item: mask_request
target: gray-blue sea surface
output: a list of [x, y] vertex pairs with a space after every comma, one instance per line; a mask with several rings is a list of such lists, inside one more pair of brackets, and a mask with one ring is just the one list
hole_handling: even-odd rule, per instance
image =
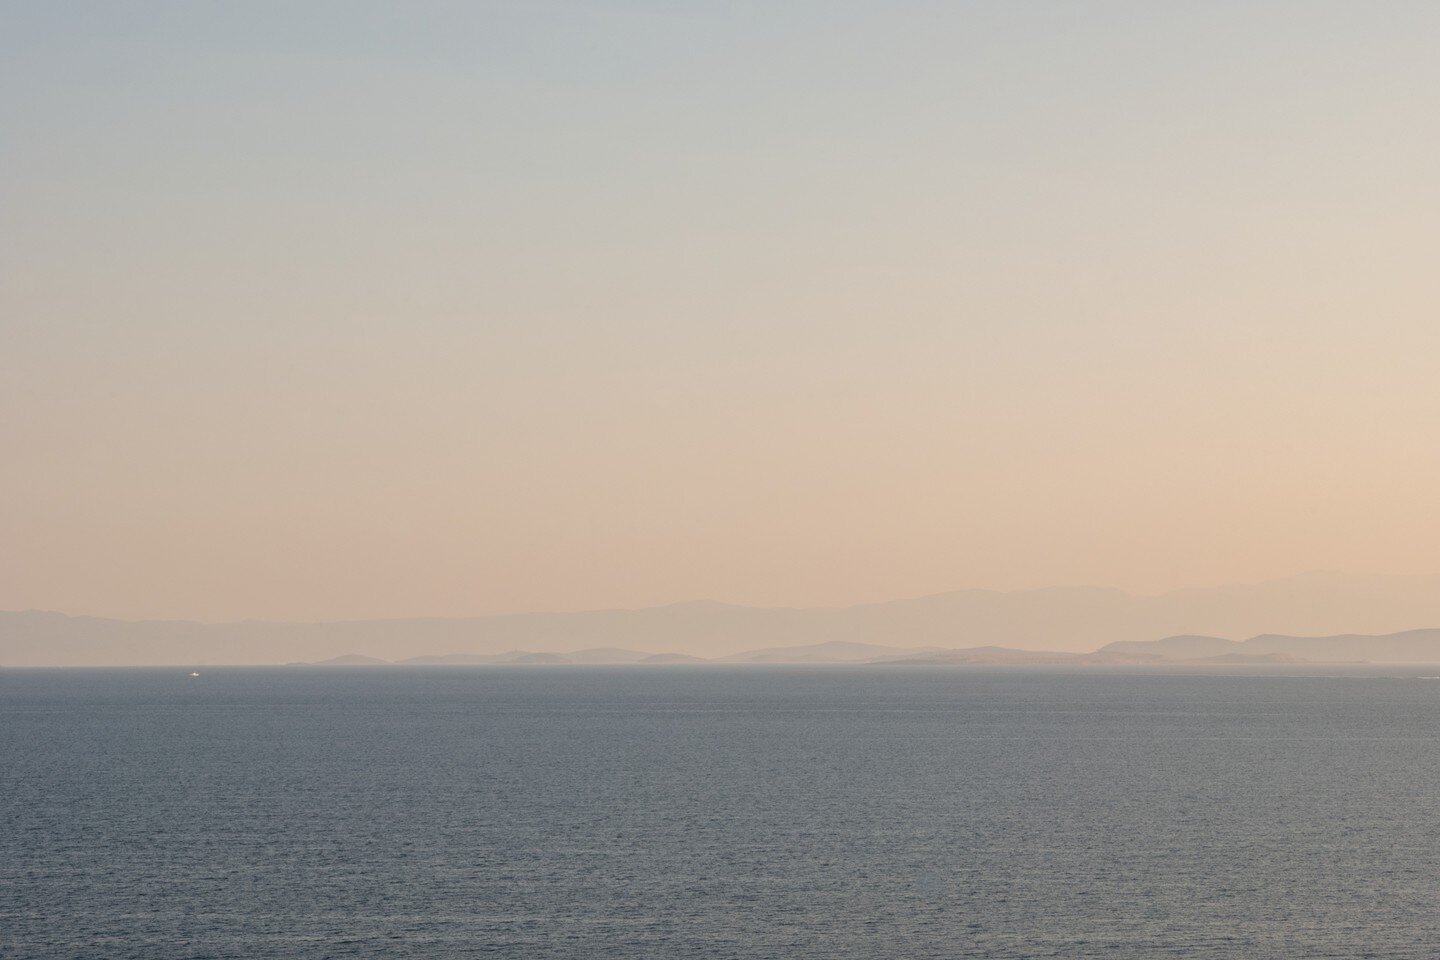
[[11, 958], [714, 958], [1426, 958], [1440, 953], [1440, 683], [1407, 668], [1229, 673], [873, 667], [799, 668], [540, 668], [256, 669], [11, 671], [0, 673], [0, 957]]

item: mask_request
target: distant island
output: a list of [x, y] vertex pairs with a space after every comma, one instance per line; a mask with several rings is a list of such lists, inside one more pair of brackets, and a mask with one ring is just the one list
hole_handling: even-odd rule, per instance
[[438, 666], [760, 664], [1025, 665], [1284, 665], [1288, 664], [1394, 662], [1440, 663], [1440, 629], [1427, 629], [1380, 636], [1354, 635], [1315, 637], [1265, 635], [1238, 642], [1215, 637], [1177, 636], [1149, 642], [1116, 642], [1090, 653], [1022, 650], [996, 646], [960, 648], [905, 648], [838, 641], [793, 647], [757, 649], [717, 659], [677, 654], [655, 654], [618, 648], [584, 649], [562, 654], [515, 650], [493, 655], [463, 654], [417, 656], [392, 662], [353, 653], [299, 666]]
[[416, 665], [771, 663], [1067, 663], [1100, 665], [1133, 663], [1440, 662], [1437, 630], [1409, 628], [1440, 625], [1440, 577], [1394, 577], [1317, 573], [1280, 580], [1142, 596], [1105, 588], [1069, 587], [1019, 591], [967, 590], [910, 599], [832, 608], [755, 607], [700, 601], [647, 608], [440, 618], [291, 623], [254, 620], [215, 624], [178, 620], [131, 621], [40, 611], [0, 612], [0, 665], [11, 667], [325, 663], [328, 667], [404, 663]]

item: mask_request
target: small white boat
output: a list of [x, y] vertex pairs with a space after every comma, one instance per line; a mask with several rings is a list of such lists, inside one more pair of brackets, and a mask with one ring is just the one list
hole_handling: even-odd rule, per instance
[[193, 671], [188, 675], [192, 678], [197, 678], [200, 676], [199, 672]]

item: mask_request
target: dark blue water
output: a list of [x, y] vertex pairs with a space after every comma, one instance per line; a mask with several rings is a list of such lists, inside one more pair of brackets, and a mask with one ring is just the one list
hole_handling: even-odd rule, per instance
[[191, 958], [481, 957], [560, 958], [1427, 958], [1440, 956], [1440, 685], [1402, 669], [1304, 677], [896, 668], [695, 669], [208, 670], [195, 681], [174, 670], [0, 672], [0, 957]]

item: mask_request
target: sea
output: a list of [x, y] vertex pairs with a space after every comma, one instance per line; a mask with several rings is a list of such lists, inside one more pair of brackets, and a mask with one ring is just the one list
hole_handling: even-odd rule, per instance
[[0, 958], [247, 958], [736, 958], [1107, 958], [1417, 958], [1440, 957], [1440, 679], [1436, 667], [1031, 669], [933, 666], [654, 667], [268, 668], [0, 670]]

